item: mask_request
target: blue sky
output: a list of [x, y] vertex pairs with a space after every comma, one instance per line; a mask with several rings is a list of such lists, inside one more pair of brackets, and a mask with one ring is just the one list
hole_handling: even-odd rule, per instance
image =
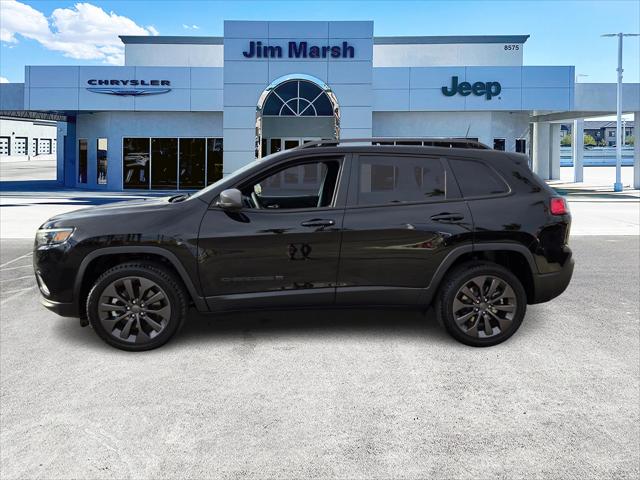
[[[207, 35], [222, 36], [224, 19], [264, 20], [374, 20], [375, 35], [463, 35], [486, 34], [531, 34], [524, 48], [524, 64], [529, 65], [575, 65], [580, 82], [616, 82], [616, 39], [600, 38], [601, 33], [622, 31], [640, 33], [640, 4], [637, 0], [615, 1], [396, 1], [341, 2], [337, 1], [237, 1], [233, 2], [156, 0], [152, 1], [32, 1], [0, 0], [0, 77], [13, 82], [23, 82], [24, 65], [117, 64], [122, 61], [122, 49], [116, 34]], [[625, 41], [624, 64], [626, 82], [639, 82], [640, 39], [630, 38]]]

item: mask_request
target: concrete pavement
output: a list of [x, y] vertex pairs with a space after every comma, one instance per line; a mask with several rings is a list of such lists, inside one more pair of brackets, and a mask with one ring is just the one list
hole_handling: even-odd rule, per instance
[[473, 349], [453, 341], [438, 327], [431, 313], [355, 310], [248, 313], [208, 317], [192, 313], [179, 337], [159, 350], [134, 355], [107, 347], [89, 328], [80, 328], [77, 320], [60, 318], [41, 307], [31, 265], [32, 238], [38, 225], [58, 212], [139, 196], [57, 189], [48, 181], [2, 183], [0, 211], [0, 478], [7, 478], [395, 478], [637, 478], [640, 473], [640, 269], [639, 202], [632, 192], [621, 196], [559, 183], [553, 185], [567, 195], [574, 219], [571, 242], [577, 261], [573, 282], [562, 296], [546, 304], [530, 306], [522, 328], [508, 342], [489, 349]]
[[397, 311], [267, 312], [205, 318], [192, 314], [182, 333], [165, 348], [140, 354], [125, 353], [105, 346], [89, 328], [79, 328], [77, 320], [59, 318], [40, 307], [33, 279], [15, 279], [30, 272], [30, 240], [3, 240], [0, 260], [1, 300], [0, 357], [2, 392], [0, 407], [0, 473], [2, 478], [426, 478], [637, 478], [639, 474], [640, 282], [637, 265], [640, 237], [572, 237], [578, 266], [568, 291], [550, 303], [530, 307], [523, 326], [510, 341], [489, 349], [476, 349], [454, 342], [437, 325], [431, 315]]

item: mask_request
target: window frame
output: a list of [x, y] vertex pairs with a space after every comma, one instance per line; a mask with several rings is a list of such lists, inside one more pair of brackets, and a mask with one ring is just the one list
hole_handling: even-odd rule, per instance
[[[339, 162], [339, 170], [331, 206], [321, 207], [315, 207], [295, 209], [289, 208], [267, 209], [243, 208], [241, 212], [249, 212], [271, 214], [305, 212], [309, 212], [332, 211], [345, 208], [346, 204], [347, 190], [349, 187], [350, 165], [352, 164], [352, 154], [346, 153], [341, 153], [333, 155], [325, 153], [289, 159], [267, 167], [259, 172], [248, 177], [246, 177], [226, 188], [242, 190], [251, 184], [255, 184], [276, 173], [294, 166], [298, 166], [321, 161], [335, 161]], [[219, 194], [214, 197], [211, 203], [210, 209], [221, 210], [225, 210], [217, 205]]]
[[[501, 174], [490, 163], [485, 161], [482, 159], [475, 157], [452, 155], [447, 155], [444, 159], [448, 166], [452, 177], [455, 181], [457, 183], [460, 194], [460, 198], [464, 200], [475, 200], [490, 199], [511, 196], [513, 193], [511, 186]], [[506, 192], [494, 194], [475, 196], [464, 196], [462, 189], [453, 168], [449, 163], [449, 159], [467, 161], [471, 161], [479, 163], [493, 172], [496, 176], [507, 188]]]
[[[354, 155], [352, 162], [348, 197], [347, 202], [347, 208], [352, 209], [390, 207], [394, 207], [414, 205], [444, 203], [460, 201], [462, 197], [457, 183], [444, 156], [432, 154], [380, 152], [362, 152]], [[430, 200], [411, 201], [394, 203], [381, 203], [362, 205], [358, 204], [360, 189], [360, 166], [362, 158], [377, 157], [388, 158], [414, 158], [423, 159], [428, 158], [439, 162], [443, 169], [445, 176], [445, 195], [441, 197], [436, 197]]]

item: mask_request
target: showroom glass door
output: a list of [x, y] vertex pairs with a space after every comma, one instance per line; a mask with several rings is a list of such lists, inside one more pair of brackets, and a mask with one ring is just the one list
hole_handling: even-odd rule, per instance
[[206, 142], [206, 138], [180, 138], [179, 147], [179, 189], [183, 190], [194, 189], [202, 189], [205, 185], [205, 162]]
[[151, 156], [152, 160], [151, 177], [151, 189], [177, 189], [178, 159], [178, 138], [151, 138]]
[[292, 149], [301, 145], [306, 142], [314, 140], [320, 140], [320, 138], [284, 137], [286, 138], [271, 138], [263, 139], [262, 146], [262, 156], [264, 156], [284, 150]]

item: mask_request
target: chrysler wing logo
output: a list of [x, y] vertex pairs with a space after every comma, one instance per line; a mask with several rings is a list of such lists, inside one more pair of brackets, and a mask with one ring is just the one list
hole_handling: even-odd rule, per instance
[[95, 93], [107, 94], [119, 96], [135, 96], [152, 95], [163, 94], [172, 90], [169, 88], [138, 88], [134, 89], [116, 88], [87, 88], [88, 91]]
[[88, 79], [87, 84], [93, 86], [86, 89], [94, 93], [106, 94], [120, 96], [138, 96], [164, 94], [171, 91], [171, 88], [155, 88], [158, 87], [170, 87], [171, 83], [169, 80], [159, 80], [153, 79], [149, 80], [143, 79], [132, 79], [128, 80], [122, 79]]

